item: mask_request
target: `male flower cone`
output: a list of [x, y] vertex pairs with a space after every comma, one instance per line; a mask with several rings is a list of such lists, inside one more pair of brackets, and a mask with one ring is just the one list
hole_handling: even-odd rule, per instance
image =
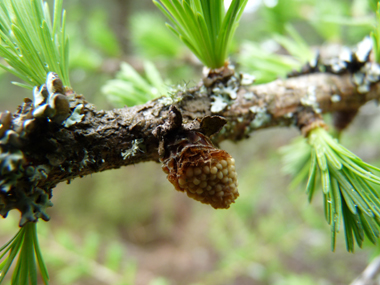
[[[239, 195], [237, 187], [238, 186], [237, 175], [235, 168], [235, 160], [226, 151], [215, 148], [208, 136], [202, 133], [202, 122], [200, 128], [187, 128], [182, 125], [175, 127], [175, 130], [170, 130], [163, 140], [164, 149], [160, 159], [163, 164], [162, 169], [167, 174], [167, 178], [174, 186], [177, 191], [185, 192], [189, 197], [206, 204], [210, 204], [214, 209], [223, 208], [228, 209]], [[220, 121], [220, 117], [214, 120], [212, 116], [207, 122]], [[177, 116], [181, 115], [177, 112]], [[211, 129], [207, 126], [208, 130]]]

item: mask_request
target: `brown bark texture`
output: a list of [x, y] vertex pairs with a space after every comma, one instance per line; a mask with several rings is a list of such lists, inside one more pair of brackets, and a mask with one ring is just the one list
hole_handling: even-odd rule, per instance
[[170, 110], [174, 107], [181, 113], [184, 125], [202, 125], [203, 133], [207, 134], [207, 129], [219, 129], [220, 126], [204, 125], [202, 119], [217, 116], [225, 118], [225, 126], [210, 138], [215, 145], [225, 140], [238, 141], [246, 138], [256, 130], [277, 126], [298, 127], [306, 136], [308, 125], [321, 121], [320, 113], [334, 113], [336, 118], [336, 127], [343, 130], [362, 105], [371, 100], [378, 100], [380, 96], [380, 84], [378, 79], [370, 81], [363, 91], [363, 80], [357, 80], [352, 72], [341, 72], [337, 74], [322, 72], [316, 72], [254, 86], [246, 75], [225, 68], [222, 72], [210, 75], [195, 87], [181, 90], [167, 97], [162, 97], [138, 106], [109, 110], [98, 110], [81, 95], [60, 86], [59, 79], [53, 76], [48, 77], [46, 85], [35, 89], [33, 100], [25, 99], [23, 104], [14, 113], [4, 112], [0, 115], [0, 212], [5, 218], [10, 209], [18, 209], [22, 214], [20, 225], [41, 218], [45, 220], [50, 219], [44, 210], [51, 205], [52, 190], [59, 182], [68, 182], [72, 179], [94, 173], [148, 161], [160, 161], [159, 149], [160, 139], [156, 132], [168, 122]]

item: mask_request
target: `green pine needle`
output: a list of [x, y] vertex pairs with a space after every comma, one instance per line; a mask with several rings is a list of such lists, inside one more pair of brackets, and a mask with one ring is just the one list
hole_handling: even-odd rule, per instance
[[380, 4], [378, 1], [377, 5], [376, 16], [376, 24], [373, 31], [371, 33], [371, 37], [373, 41], [373, 51], [375, 58], [376, 62], [380, 63]]
[[37, 265], [38, 267], [44, 284], [47, 285], [49, 280], [49, 276], [44, 262], [42, 256], [38, 241], [37, 232], [37, 223], [28, 223], [23, 227], [22, 227], [16, 235], [5, 245], [0, 250], [0, 260], [4, 259], [0, 264], [0, 284], [2, 283], [13, 262], [19, 253], [18, 259], [13, 272], [11, 285], [37, 285]]
[[376, 12], [377, 10], [378, 4], [378, 0], [368, 0], [369, 7], [374, 11]]
[[256, 43], [247, 41], [242, 45], [241, 51], [238, 56], [238, 61], [248, 72], [253, 74], [256, 78], [255, 83], [266, 83], [275, 80], [279, 77], [286, 77], [286, 75], [294, 69], [296, 70], [300, 69], [305, 62], [298, 61], [297, 59], [292, 56], [286, 55], [282, 55], [271, 52], [262, 47]]
[[380, 178], [371, 172], [380, 173], [379, 169], [364, 162], [358, 157], [343, 147], [322, 128], [313, 129], [308, 137], [308, 141], [312, 148], [309, 177], [307, 185], [307, 189], [310, 199], [315, 191], [315, 187], [318, 173], [320, 178], [324, 197], [325, 215], [327, 222], [331, 225], [332, 239], [332, 250], [335, 250], [335, 235], [339, 232], [342, 219], [343, 221], [347, 250], [353, 253], [354, 249], [354, 238], [360, 248], [366, 235], [372, 243], [376, 243], [379, 236], [380, 216], [380, 196], [379, 192]]
[[207, 0], [153, 0], [154, 4], [163, 12], [173, 25], [167, 24], [168, 28], [185, 43], [204, 65], [210, 68], [218, 68], [223, 66], [227, 58], [227, 53], [233, 36], [248, 0], [234, 0], [225, 14], [223, 0], [215, 0], [211, 1]]
[[302, 137], [297, 138], [290, 144], [281, 148], [280, 152], [282, 156], [283, 164], [283, 172], [292, 176], [293, 178], [290, 187], [295, 187], [303, 183], [306, 184], [309, 174], [310, 166], [311, 158], [310, 160], [311, 149], [310, 145], [306, 143], [305, 139]]
[[314, 59], [315, 56], [310, 47], [305, 41], [304, 39], [291, 24], [286, 24], [285, 29], [288, 35], [289, 36], [285, 36], [278, 34], [274, 35], [274, 40], [278, 42], [282, 46], [283, 46], [288, 53], [299, 61], [299, 62], [304, 63], [309, 62]]
[[372, 173], [380, 174], [380, 169], [366, 163], [342, 146], [329, 134], [322, 127], [311, 131], [307, 141], [303, 138], [295, 140], [292, 144], [281, 149], [285, 165], [284, 172], [291, 174], [294, 178], [291, 185], [295, 186], [301, 183], [306, 183], [306, 192], [310, 203], [317, 189], [321, 186], [322, 189], [326, 221], [331, 225], [331, 242], [332, 250], [335, 251], [336, 235], [340, 231], [343, 222], [347, 251], [354, 252], [354, 240], [361, 248], [365, 235], [374, 245], [379, 237], [380, 217], [380, 178]]
[[279, 77], [286, 77], [292, 70], [300, 70], [304, 64], [308, 62], [311, 63], [315, 60], [315, 55], [309, 46], [301, 36], [291, 25], [287, 24], [285, 28], [288, 35], [286, 36], [278, 34], [273, 36], [273, 40], [283, 47], [289, 55], [279, 54], [274, 52], [268, 51], [268, 49], [256, 43], [247, 41], [242, 46], [241, 51], [238, 56], [238, 61], [244, 68], [255, 76], [255, 83], [263, 83], [270, 82], [277, 79]]
[[147, 60], [144, 64], [146, 79], [141, 76], [132, 66], [125, 62], [121, 63], [121, 69], [117, 74], [115, 79], [110, 80], [102, 87], [102, 91], [107, 97], [111, 101], [121, 106], [132, 106], [145, 103], [151, 100], [161, 96], [168, 92], [168, 88], [154, 64], [148, 61]]
[[56, 0], [54, 4], [54, 13], [52, 22], [47, 3], [40, 0], [5, 0], [0, 2], [0, 56], [3, 57], [7, 64], [0, 64], [1, 67], [23, 80], [25, 84], [16, 83], [17, 85], [31, 89], [36, 85], [40, 85], [44, 83], [48, 72], [52, 71], [58, 74], [65, 86], [70, 86], [68, 71], [68, 41], [65, 31], [65, 11], [62, 12], [62, 4], [63, 0]]

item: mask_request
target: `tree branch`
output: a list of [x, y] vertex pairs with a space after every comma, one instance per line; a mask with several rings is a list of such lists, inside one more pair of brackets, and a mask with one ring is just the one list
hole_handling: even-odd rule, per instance
[[[165, 104], [166, 99], [158, 99], [142, 105], [129, 108], [116, 109], [108, 111], [96, 111], [93, 105], [86, 104], [83, 112], [85, 116], [81, 122], [68, 128], [52, 129], [31, 138], [25, 145], [24, 153], [29, 154], [27, 160], [34, 165], [43, 163], [51, 166], [48, 180], [51, 186], [63, 181], [97, 172], [146, 161], [158, 161], [158, 140], [152, 135], [153, 130], [164, 123], [167, 118], [170, 105]], [[350, 82], [350, 77], [324, 74], [313, 74], [246, 88], [242, 87], [238, 92], [237, 98], [227, 110], [217, 113], [227, 119], [227, 126], [214, 138], [214, 142], [218, 143], [226, 139], [236, 141], [246, 137], [254, 130], [277, 126], [293, 126], [296, 122], [297, 114], [307, 106], [302, 101], [313, 92], [316, 97], [315, 103], [322, 112], [333, 112], [357, 109], [366, 102], [373, 99], [379, 99], [380, 93], [380, 84], [375, 84], [367, 94], [361, 94], [356, 91], [356, 86]], [[200, 88], [196, 87], [177, 95], [184, 99], [174, 104], [181, 112], [184, 119], [188, 121], [216, 114], [211, 112], [211, 90], [205, 94], [199, 92]], [[333, 103], [331, 98], [335, 95], [340, 96], [340, 101]], [[250, 91], [254, 96], [250, 99], [245, 98]], [[251, 112], [257, 106], [262, 112]], [[258, 120], [262, 113], [266, 114], [264, 119]]]
[[354, 280], [350, 285], [373, 285], [378, 284], [378, 280], [375, 280], [379, 278], [378, 277], [380, 270], [380, 257], [375, 257], [377, 258], [373, 259], [361, 274], [361, 275]]
[[[105, 111], [98, 111], [81, 96], [74, 93], [66, 93], [69, 99], [71, 111], [77, 106], [83, 104], [82, 114], [84, 115], [80, 122], [67, 127], [52, 122], [47, 119], [38, 121], [30, 130], [21, 132], [16, 146], [23, 156], [23, 160], [7, 167], [5, 156], [10, 158], [14, 151], [3, 152], [2, 163], [1, 195], [3, 207], [0, 202], [0, 213], [5, 217], [10, 209], [17, 208], [22, 212], [30, 212], [23, 222], [41, 217], [47, 219], [48, 215], [34, 215], [39, 209], [24, 209], [26, 202], [19, 206], [16, 201], [20, 199], [20, 192], [32, 193], [36, 192], [25, 188], [42, 189], [51, 197], [51, 191], [58, 183], [93, 173], [147, 161], [159, 161], [158, 147], [159, 141], [152, 133], [158, 126], [162, 126], [167, 119], [170, 106], [175, 105], [181, 113], [185, 123], [213, 115], [223, 116], [228, 121], [221, 131], [212, 138], [216, 144], [224, 140], [237, 141], [248, 137], [251, 132], [260, 129], [278, 126], [299, 126], [306, 109], [315, 112], [348, 112], [357, 109], [367, 102], [380, 97], [380, 83], [372, 84], [369, 92], [363, 94], [359, 93], [349, 74], [338, 75], [323, 73], [316, 73], [254, 86], [244, 86], [244, 76], [235, 74], [220, 78], [207, 87], [202, 83], [196, 87], [179, 91], [172, 98], [164, 97], [149, 102], [143, 105]], [[33, 102], [27, 99], [13, 116], [9, 129], [16, 131], [22, 127], [33, 109]], [[217, 104], [221, 97], [224, 100], [220, 108]], [[236, 91], [236, 99], [230, 94], [232, 89]], [[37, 195], [33, 201], [41, 198]], [[7, 143], [4, 134], [3, 142]]]

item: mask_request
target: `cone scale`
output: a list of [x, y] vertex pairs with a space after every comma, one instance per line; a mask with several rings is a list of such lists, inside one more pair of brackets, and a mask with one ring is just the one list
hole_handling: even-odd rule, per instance
[[[172, 183], [176, 190], [187, 194], [187, 196], [203, 203], [211, 205], [214, 209], [227, 209], [239, 197], [238, 188], [237, 173], [235, 167], [235, 160], [226, 151], [216, 148], [211, 141], [209, 137], [210, 129], [213, 129], [212, 133], [216, 132], [225, 124], [225, 120], [217, 116], [209, 117], [201, 122], [194, 123], [188, 128], [182, 124], [182, 116], [174, 106], [171, 110], [172, 115], [167, 124], [161, 129], [165, 130], [156, 132], [156, 134], [160, 139], [160, 159], [163, 171], [167, 174], [168, 181]], [[193, 127], [197, 123], [201, 126]]]

